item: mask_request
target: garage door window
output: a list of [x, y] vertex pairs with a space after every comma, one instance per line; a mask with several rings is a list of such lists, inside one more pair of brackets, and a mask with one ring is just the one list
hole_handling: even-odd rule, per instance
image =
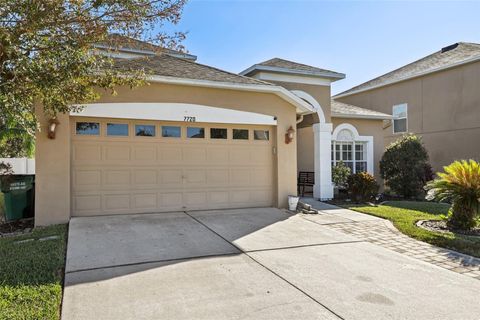
[[188, 127], [187, 130], [187, 137], [190, 138], [204, 138], [205, 136], [205, 132], [204, 128], [194, 127]]
[[181, 137], [181, 127], [177, 126], [162, 126], [162, 137], [173, 137], [177, 138]]
[[76, 125], [76, 134], [79, 135], [99, 135], [100, 131], [100, 124], [95, 122], [77, 122]]
[[249, 130], [247, 129], [233, 129], [233, 139], [238, 140], [248, 140], [249, 138]]
[[108, 123], [107, 124], [107, 136], [128, 136], [128, 124]]
[[254, 130], [254, 139], [257, 140], [269, 140], [269, 131], [267, 130]]
[[153, 125], [136, 125], [135, 128], [135, 132], [136, 136], [143, 136], [154, 137], [155, 135], [155, 126]]
[[227, 139], [227, 129], [221, 128], [211, 128], [210, 131], [210, 135], [211, 139]]

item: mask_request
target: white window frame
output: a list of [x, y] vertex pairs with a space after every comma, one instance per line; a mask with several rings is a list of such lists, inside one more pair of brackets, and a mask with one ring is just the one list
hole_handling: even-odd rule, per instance
[[[408, 104], [406, 103], [400, 103], [402, 104], [397, 104], [392, 106], [392, 117], [393, 115], [392, 124], [392, 133], [395, 134], [400, 134], [407, 133], [408, 131]], [[405, 119], [406, 125], [405, 131], [400, 131], [396, 132], [395, 129], [395, 120], [402, 120]], [[396, 119], [394, 115], [395, 113], [395, 109], [399, 107], [402, 107], [405, 106], [405, 117], [397, 118]]]
[[[335, 150], [337, 142], [341, 143], [348, 142], [352, 143], [352, 153], [353, 172], [351, 173], [356, 173], [356, 163], [355, 144], [360, 143], [364, 144], [364, 148], [367, 148], [364, 151], [366, 158], [361, 162], [366, 161], [367, 165], [367, 169], [366, 171], [372, 175], [374, 175], [374, 140], [373, 136], [360, 136], [356, 128], [352, 125], [348, 123], [342, 123], [336, 127], [332, 135], [332, 139], [333, 157], [331, 160], [332, 164], [336, 164], [336, 154]], [[345, 140], [338, 140], [338, 135], [341, 131], [346, 129], [351, 132], [352, 136], [352, 140], [349, 141]]]

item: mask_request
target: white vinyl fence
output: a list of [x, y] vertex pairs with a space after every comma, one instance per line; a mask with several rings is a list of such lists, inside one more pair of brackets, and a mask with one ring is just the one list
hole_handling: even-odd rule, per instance
[[21, 158], [0, 158], [0, 163], [2, 162], [7, 163], [11, 165], [13, 170], [13, 174], [24, 175], [29, 174], [27, 175], [31, 175], [35, 174], [35, 159]]

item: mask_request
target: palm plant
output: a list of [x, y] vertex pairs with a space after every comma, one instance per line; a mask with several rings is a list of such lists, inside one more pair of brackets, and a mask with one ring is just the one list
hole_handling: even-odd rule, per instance
[[443, 173], [438, 173], [438, 178], [426, 184], [427, 195], [426, 200], [450, 201], [452, 205], [450, 209], [447, 221], [447, 225], [451, 228], [456, 229], [468, 230], [476, 226], [478, 217], [480, 210], [480, 164], [473, 160], [456, 161], [445, 167]]

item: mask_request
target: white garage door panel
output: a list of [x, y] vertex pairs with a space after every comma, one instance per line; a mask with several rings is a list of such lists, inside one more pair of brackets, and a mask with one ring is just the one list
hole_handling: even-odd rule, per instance
[[153, 193], [143, 192], [136, 194], [132, 192], [118, 194], [110, 192], [102, 192], [98, 194], [83, 194], [79, 193], [73, 197], [73, 208], [74, 216], [123, 213], [166, 212], [167, 211], [233, 208], [264, 206], [271, 206], [273, 202], [271, 191], [262, 189], [249, 189], [251, 190], [213, 191], [193, 191], [165, 192]]
[[[97, 136], [78, 136], [72, 133], [72, 211], [74, 216], [152, 212], [261, 206], [270, 206], [274, 204], [274, 169], [273, 141], [253, 141], [253, 129], [271, 130], [270, 138], [274, 136], [272, 127], [263, 127], [235, 126], [235, 128], [250, 129], [250, 139], [246, 141], [233, 140], [230, 126], [221, 125], [229, 130], [227, 140], [208, 139], [209, 126], [197, 123], [193, 126], [206, 127], [207, 139], [185, 139], [186, 126], [182, 124], [182, 138], [136, 137], [131, 132], [129, 137], [106, 137], [104, 131], [105, 121], [88, 119], [79, 121], [93, 121], [101, 123], [101, 134]], [[135, 122], [129, 122], [130, 128], [134, 127]], [[161, 132], [157, 124], [157, 135]]]

